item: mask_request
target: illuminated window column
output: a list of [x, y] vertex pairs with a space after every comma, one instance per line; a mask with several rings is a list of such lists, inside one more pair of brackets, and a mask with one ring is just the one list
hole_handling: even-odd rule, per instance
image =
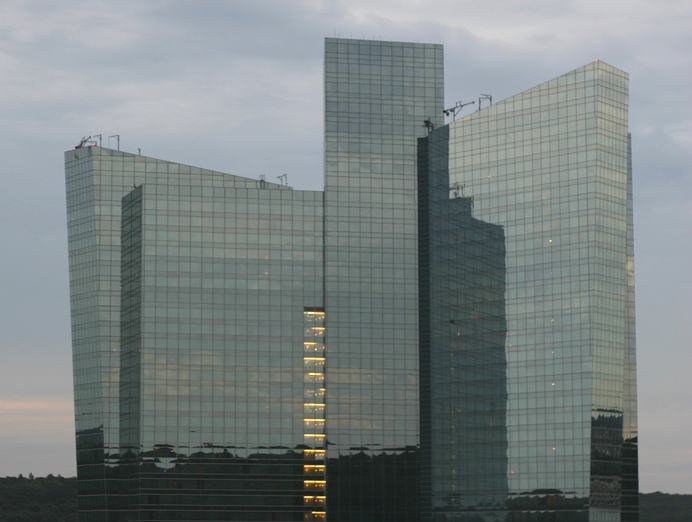
[[304, 312], [304, 380], [305, 386], [304, 401], [304, 503], [305, 509], [304, 520], [309, 521], [313, 520], [326, 521], [326, 466], [325, 457], [326, 443], [325, 420], [325, 346], [326, 334], [324, 309], [306, 308]]

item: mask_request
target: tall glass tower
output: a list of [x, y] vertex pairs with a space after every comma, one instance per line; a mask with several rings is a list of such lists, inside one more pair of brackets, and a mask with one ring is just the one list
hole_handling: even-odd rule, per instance
[[66, 152], [80, 519], [86, 521], [175, 520], [302, 520], [324, 514], [324, 410], [323, 193], [304, 191], [98, 147], [83, 147]]
[[417, 520], [419, 479], [419, 397], [416, 160], [416, 139], [425, 135], [424, 119], [443, 116], [443, 51], [440, 45], [334, 39], [326, 39], [325, 64], [325, 291], [328, 331], [327, 397], [328, 453], [327, 487], [330, 517], [335, 520]]
[[[636, 385], [634, 332], [631, 158], [628, 130], [628, 78], [626, 73], [597, 61], [432, 132], [424, 145], [428, 154], [418, 164], [431, 170], [430, 176], [447, 177], [449, 190], [463, 194], [472, 204], [474, 218], [501, 228], [504, 234], [504, 320], [483, 320], [483, 307], [469, 313], [476, 316], [460, 334], [463, 338], [483, 327], [484, 357], [492, 360], [493, 339], [504, 339], [504, 354], [488, 367], [482, 366], [474, 345], [464, 344], [462, 360], [486, 375], [477, 384], [483, 393], [466, 390], [451, 402], [464, 417], [454, 434], [461, 447], [432, 462], [432, 509], [444, 520], [471, 520], [471, 514], [483, 520], [530, 520], [601, 521], [637, 520], [636, 425]], [[502, 376], [489, 369], [506, 366], [506, 417], [498, 424], [495, 410], [487, 411]], [[503, 462], [507, 464], [506, 503], [497, 503], [498, 483], [490, 476]], [[499, 263], [492, 233], [487, 232], [482, 257], [489, 271]], [[503, 435], [488, 436], [491, 426], [506, 429], [506, 454], [497, 450]], [[487, 479], [467, 482], [468, 469], [477, 470], [479, 462], [488, 462], [476, 475]], [[484, 280], [478, 272], [465, 290], [469, 293]], [[458, 225], [466, 242], [472, 237], [470, 225]], [[485, 288], [486, 309], [499, 298]], [[486, 416], [486, 426], [474, 421], [478, 411]], [[441, 344], [431, 344], [432, 362]], [[444, 418], [432, 438], [450, 422]], [[432, 294], [431, 310], [441, 302]], [[477, 450], [463, 450], [465, 440]], [[446, 374], [441, 368], [430, 379]], [[455, 417], [453, 407], [443, 414]], [[489, 288], [498, 288], [500, 277]], [[466, 382], [477, 382], [469, 374]]]
[[599, 61], [443, 126], [443, 50], [441, 45], [328, 38], [325, 55], [325, 192], [307, 191], [84, 144], [65, 153], [80, 520], [84, 522], [204, 520], [549, 522], [554, 521], [638, 521], [637, 440], [632, 206], [627, 74]]

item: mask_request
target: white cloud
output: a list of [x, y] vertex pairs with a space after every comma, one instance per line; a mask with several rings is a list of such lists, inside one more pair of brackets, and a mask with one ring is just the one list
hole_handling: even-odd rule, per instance
[[68, 43], [72, 42], [93, 49], [110, 49], [127, 47], [139, 43], [143, 34], [141, 23], [143, 10], [137, 7], [138, 3], [124, 2], [118, 4], [102, 1], [87, 1], [72, 3], [44, 1], [28, 3], [15, 0], [7, 0], [0, 9], [0, 30], [5, 36], [5, 45], [11, 41], [19, 51], [20, 45], [40, 44], [57, 40], [63, 40]]

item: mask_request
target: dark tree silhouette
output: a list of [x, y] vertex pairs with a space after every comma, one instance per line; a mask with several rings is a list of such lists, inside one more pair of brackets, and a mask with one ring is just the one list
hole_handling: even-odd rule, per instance
[[[66, 478], [59, 476], [35, 477], [30, 473], [28, 477], [22, 476], [0, 478], [0, 522], [77, 522], [77, 478]], [[692, 522], [692, 495], [657, 493], [640, 494], [640, 522]]]

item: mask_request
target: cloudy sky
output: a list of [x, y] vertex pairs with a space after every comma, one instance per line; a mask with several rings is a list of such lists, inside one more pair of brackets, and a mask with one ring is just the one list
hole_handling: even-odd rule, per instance
[[0, 11], [0, 293], [0, 477], [22, 473], [75, 475], [63, 154], [84, 136], [103, 134], [103, 145], [117, 147], [116, 134], [122, 150], [251, 177], [288, 175], [288, 183], [297, 188], [322, 189], [322, 65], [324, 36], [444, 43], [447, 104], [474, 99], [483, 91], [500, 100], [599, 58], [630, 73], [630, 118], [634, 155], [641, 476], [642, 492], [692, 493], [692, 352], [688, 343], [691, 337], [692, 247], [692, 3], [687, 0], [359, 0], [96, 1], [2, 0]]

